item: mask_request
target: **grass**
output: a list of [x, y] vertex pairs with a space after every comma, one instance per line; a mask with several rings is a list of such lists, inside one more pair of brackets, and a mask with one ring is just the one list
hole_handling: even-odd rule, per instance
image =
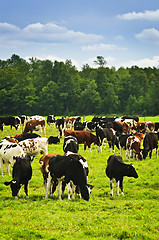
[[[83, 145], [80, 145], [79, 154], [86, 157], [89, 167], [89, 176], [88, 183], [94, 185], [89, 202], [76, 198], [70, 201], [67, 200], [67, 190], [62, 201], [57, 200], [57, 191], [52, 198], [45, 199], [45, 192], [43, 184], [43, 178], [39, 168], [39, 160], [41, 155], [36, 156], [32, 164], [33, 171], [33, 175], [29, 185], [29, 199], [25, 198], [23, 187], [20, 192], [22, 196], [18, 199], [12, 198], [10, 188], [5, 186], [3, 183], [11, 179], [6, 173], [4, 166], [4, 178], [0, 177], [0, 220], [1, 224], [0, 239], [10, 240], [25, 239], [46, 239], [50, 240], [69, 239], [106, 239], [110, 240], [123, 239], [140, 239], [150, 240], [159, 239], [159, 166], [154, 150], [151, 159], [141, 160], [131, 160], [139, 175], [138, 179], [124, 177], [124, 196], [116, 196], [116, 190], [114, 186], [114, 196], [110, 197], [109, 179], [105, 176], [105, 170], [108, 157], [112, 154], [109, 149], [108, 144], [102, 153], [98, 153], [96, 146], [92, 144], [92, 153], [87, 149], [84, 153]], [[49, 153], [62, 154], [63, 138], [60, 143], [61, 144], [49, 146]], [[9, 127], [4, 127], [4, 131], [0, 133], [0, 139], [8, 135], [13, 136], [18, 132], [15, 130], [10, 130]], [[57, 135], [57, 130], [47, 126], [46, 136]], [[123, 153], [123, 159], [125, 163], [129, 162]], [[119, 155], [119, 150], [115, 147], [115, 153]], [[153, 118], [148, 118], [148, 120], [153, 120]]]

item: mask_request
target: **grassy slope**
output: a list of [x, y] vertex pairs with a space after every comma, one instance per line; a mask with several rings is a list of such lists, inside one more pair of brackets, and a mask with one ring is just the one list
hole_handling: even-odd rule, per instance
[[[30, 182], [29, 189], [29, 194], [30, 198], [26, 201], [24, 192], [22, 186], [21, 193], [21, 199], [16, 199], [12, 198], [10, 188], [5, 186], [3, 183], [12, 178], [7, 176], [4, 167], [4, 178], [0, 177], [0, 220], [1, 224], [0, 239], [91, 239], [159, 239], [159, 179], [158, 160], [154, 151], [151, 160], [148, 158], [142, 161], [131, 160], [138, 173], [139, 177], [138, 179], [124, 177], [124, 196], [116, 197], [116, 189], [114, 186], [114, 197], [110, 199], [109, 194], [110, 190], [109, 181], [105, 174], [106, 162], [111, 153], [107, 144], [102, 153], [98, 153], [96, 146], [92, 145], [92, 154], [88, 149], [84, 152], [82, 144], [78, 153], [87, 158], [89, 169], [89, 183], [94, 185], [89, 202], [77, 198], [68, 202], [66, 192], [63, 201], [57, 200], [57, 192], [53, 197], [46, 200], [42, 175], [39, 169], [39, 159], [41, 155], [37, 156], [32, 164], [33, 170], [33, 176]], [[56, 153], [63, 154], [62, 146], [63, 144], [63, 138], [60, 144], [49, 146], [49, 153]], [[9, 135], [14, 136], [17, 132], [6, 127], [4, 132], [0, 133], [0, 139]], [[47, 137], [51, 135], [56, 135], [57, 131], [47, 127]], [[124, 163], [129, 163], [124, 154], [123, 154]], [[120, 152], [115, 148], [117, 155]], [[146, 118], [147, 121], [153, 118]]]

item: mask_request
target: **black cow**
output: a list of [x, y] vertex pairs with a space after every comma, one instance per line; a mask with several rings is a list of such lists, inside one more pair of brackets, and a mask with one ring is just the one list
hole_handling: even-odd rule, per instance
[[55, 121], [55, 116], [53, 115], [48, 115], [47, 118], [47, 123], [49, 126], [53, 125], [54, 127]]
[[122, 149], [126, 150], [126, 145], [128, 137], [133, 136], [130, 134], [121, 134], [118, 138], [118, 142], [120, 151], [120, 155], [122, 158]]
[[110, 151], [112, 146], [113, 151], [114, 153], [114, 147], [115, 145], [119, 148], [116, 134], [114, 130], [110, 128], [104, 128], [98, 127], [96, 130], [96, 134], [98, 141], [98, 146], [100, 146], [100, 150], [102, 153], [102, 145], [105, 140], [108, 142], [110, 149]]
[[30, 198], [28, 196], [28, 183], [32, 176], [31, 158], [30, 156], [25, 156], [27, 157], [13, 157], [17, 160], [16, 161], [13, 167], [12, 177], [13, 179], [9, 182], [7, 182], [3, 183], [7, 186], [10, 185], [12, 192], [12, 196], [16, 198], [22, 185], [24, 185], [24, 189], [26, 196], [26, 198]]
[[59, 133], [59, 137], [61, 138], [63, 134], [64, 130], [65, 126], [66, 128], [65, 124], [65, 120], [62, 116], [62, 118], [58, 118], [56, 121], [56, 128], [58, 129]]
[[74, 130], [84, 130], [84, 124], [79, 121], [76, 121], [74, 124]]
[[146, 133], [146, 134], [143, 141], [143, 145], [144, 149], [142, 151], [143, 155], [143, 159], [147, 159], [146, 158], [148, 154], [149, 153], [150, 160], [152, 155], [152, 150], [155, 149], [156, 149], [156, 154], [158, 159], [158, 138], [157, 134], [150, 132], [148, 133]]
[[110, 196], [113, 196], [113, 179], [115, 179], [117, 188], [117, 195], [119, 195], [119, 185], [120, 183], [121, 195], [124, 195], [123, 190], [123, 178], [124, 176], [138, 178], [138, 175], [135, 169], [132, 164], [125, 164], [123, 161], [121, 156], [113, 155], [112, 155], [108, 158], [107, 163], [106, 171], [106, 175], [110, 180], [110, 186], [111, 190], [110, 192]]
[[69, 135], [71, 136], [66, 136], [64, 140], [63, 146], [63, 150], [65, 153], [70, 152], [74, 153], [78, 153], [79, 147], [79, 145], [77, 139], [73, 136]]
[[60, 143], [60, 139], [59, 136], [50, 136], [48, 139], [48, 144], [56, 144]]
[[19, 142], [24, 140], [29, 139], [40, 137], [41, 137], [41, 136], [35, 133], [30, 133], [24, 132], [21, 134], [17, 134], [13, 137], [19, 141]]
[[[58, 180], [58, 184], [57, 188], [58, 192], [58, 198], [61, 199], [61, 193], [60, 193], [62, 181], [64, 179], [66, 183], [68, 192], [68, 201], [70, 198], [70, 191], [71, 193], [70, 182], [74, 183], [73, 184], [74, 188], [75, 191], [75, 187], [74, 185], [76, 185], [80, 187], [81, 195], [83, 199], [88, 201], [89, 199], [89, 189], [87, 185], [87, 180], [85, 172], [83, 166], [80, 161], [77, 161], [77, 159], [71, 155], [67, 156], [57, 156], [59, 155], [52, 157], [49, 161], [49, 173], [47, 186], [47, 190], [51, 189], [50, 188], [52, 178], [57, 178]], [[47, 199], [48, 197], [48, 191], [47, 191], [46, 196]]]
[[12, 130], [12, 127], [15, 127], [16, 131], [20, 125], [19, 120], [20, 119], [13, 117], [15, 116], [10, 116], [8, 117], [0, 117], [0, 130], [3, 131], [3, 125], [9, 126], [10, 124]]

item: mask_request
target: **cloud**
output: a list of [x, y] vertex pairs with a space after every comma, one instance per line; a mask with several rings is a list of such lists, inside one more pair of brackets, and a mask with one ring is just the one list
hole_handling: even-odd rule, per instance
[[159, 44], [159, 31], [154, 28], [150, 28], [152, 29], [145, 29], [140, 33], [135, 35], [136, 38], [141, 41], [152, 42], [158, 44]]
[[84, 44], [89, 43], [95, 43], [104, 38], [103, 37], [102, 35], [91, 34], [83, 33], [84, 32], [70, 30], [65, 27], [60, 26], [56, 24], [52, 23], [43, 24], [39, 23], [31, 24], [22, 29], [14, 25], [6, 23], [0, 23], [0, 31], [1, 41], [4, 39], [8, 40], [8, 42], [12, 42], [13, 40], [25, 42], [44, 43], [42, 42], [49, 43], [57, 43], [61, 42], [65, 43], [69, 42], [74, 43], [80, 43]]
[[82, 46], [81, 49], [84, 51], [100, 51], [98, 50], [106, 51], [110, 51], [121, 50], [125, 50], [125, 48], [121, 48], [114, 44], [105, 44], [102, 43], [98, 44], [90, 45], [86, 46]]
[[154, 21], [159, 20], [159, 9], [158, 9], [154, 11], [152, 10], [147, 10], [143, 12], [130, 12], [122, 15], [118, 15], [117, 17], [122, 20], [138, 20], [142, 19], [145, 20], [149, 20]]

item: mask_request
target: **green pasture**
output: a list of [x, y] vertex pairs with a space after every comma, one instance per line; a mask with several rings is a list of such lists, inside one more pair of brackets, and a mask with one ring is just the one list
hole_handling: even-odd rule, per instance
[[[5, 166], [4, 169], [4, 178], [0, 177], [0, 240], [38, 239], [53, 240], [67, 239], [71, 240], [78, 239], [94, 239], [117, 240], [115, 239], [154, 240], [159, 239], [159, 159], [156, 159], [155, 151], [153, 150], [152, 159], [140, 160], [131, 160], [139, 176], [138, 179], [125, 177], [123, 182], [124, 190], [124, 196], [116, 196], [116, 189], [114, 185], [114, 196], [110, 197], [109, 179], [105, 176], [105, 171], [108, 157], [112, 154], [107, 144], [102, 153], [98, 153], [96, 145], [92, 145], [92, 154], [88, 149], [84, 152], [83, 145], [80, 145], [79, 154], [86, 157], [89, 167], [89, 174], [88, 183], [94, 185], [89, 202], [76, 198], [70, 201], [67, 200], [67, 191], [65, 191], [65, 195], [63, 200], [57, 200], [57, 191], [52, 198], [45, 199], [45, 192], [43, 184], [43, 178], [39, 168], [39, 160], [41, 155], [36, 156], [32, 164], [33, 171], [33, 175], [29, 185], [29, 199], [25, 198], [24, 190], [23, 186], [20, 192], [21, 196], [17, 199], [12, 197], [10, 188], [4, 185], [5, 181], [11, 180], [11, 177], [7, 176]], [[63, 137], [59, 145], [49, 145], [49, 153], [58, 154], [63, 154]], [[21, 128], [17, 131], [8, 127], [4, 127], [4, 131], [0, 133], [0, 140], [6, 136], [13, 136], [17, 133], [21, 133]], [[47, 126], [46, 131], [46, 137], [58, 135], [57, 129]], [[146, 117], [139, 120], [142, 121], [152, 121], [159, 122], [159, 117]], [[123, 151], [123, 159], [125, 163], [129, 163], [125, 156]], [[90, 120], [93, 116], [87, 116], [85, 120]], [[115, 153], [119, 155], [119, 150], [115, 147]]]

